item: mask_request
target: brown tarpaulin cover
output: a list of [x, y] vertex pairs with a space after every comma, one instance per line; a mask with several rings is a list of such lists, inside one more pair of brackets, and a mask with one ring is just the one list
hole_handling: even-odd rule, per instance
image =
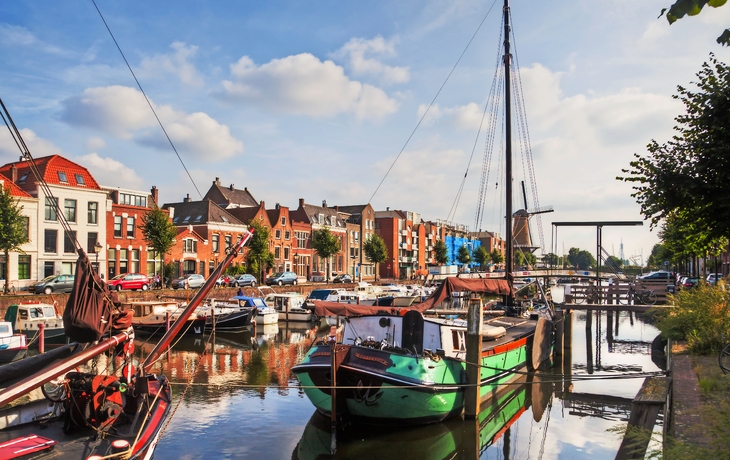
[[463, 278], [450, 277], [445, 279], [439, 288], [425, 301], [409, 307], [370, 306], [321, 301], [315, 301], [314, 314], [318, 316], [357, 316], [379, 314], [401, 315], [410, 310], [424, 312], [443, 302], [446, 298], [450, 298], [452, 293], [465, 291], [497, 295], [512, 295], [513, 291], [507, 280], [497, 279]]

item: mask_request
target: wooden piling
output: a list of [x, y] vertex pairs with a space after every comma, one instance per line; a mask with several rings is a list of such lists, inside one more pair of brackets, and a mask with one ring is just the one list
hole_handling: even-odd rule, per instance
[[483, 320], [481, 298], [478, 294], [473, 294], [468, 306], [467, 321], [466, 348], [466, 368], [467, 386], [465, 390], [465, 418], [470, 419], [475, 419], [478, 415], [480, 411], [480, 380], [481, 368], [480, 368], [482, 344], [482, 330]]
[[632, 403], [632, 408], [628, 423], [627, 431], [616, 456], [616, 460], [644, 459], [653, 428], [660, 410], [665, 407], [668, 399], [671, 383], [671, 377], [647, 377]]
[[39, 323], [38, 328], [38, 335], [39, 344], [38, 342], [39, 352], [41, 354], [45, 352], [45, 328], [44, 324]]

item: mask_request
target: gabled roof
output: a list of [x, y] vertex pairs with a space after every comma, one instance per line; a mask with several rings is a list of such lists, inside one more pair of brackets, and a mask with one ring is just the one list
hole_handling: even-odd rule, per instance
[[[86, 168], [59, 155], [52, 155], [46, 157], [36, 158], [35, 163], [43, 180], [48, 184], [80, 188], [94, 190], [101, 190], [100, 186]], [[20, 188], [29, 193], [36, 193], [37, 189], [36, 184], [36, 179], [31, 171], [29, 162], [25, 160], [13, 163], [9, 163], [0, 167], [0, 174], [10, 178], [11, 176], [11, 168], [14, 164], [17, 169], [17, 184]]]
[[[332, 228], [346, 228], [345, 222], [338, 213], [336, 209], [327, 207], [311, 205], [305, 203], [300, 207], [303, 209], [305, 216], [302, 216], [302, 213], [298, 212], [295, 214], [298, 219], [307, 218], [310, 224], [326, 225]], [[320, 216], [324, 217], [324, 221], [321, 221]]]
[[186, 233], [199, 241], [203, 242], [207, 239], [194, 230], [189, 229], [186, 227], [178, 227], [177, 230], [177, 235], [178, 237], [183, 234]]
[[[230, 208], [226, 210], [237, 218], [242, 222], [247, 224], [259, 214], [263, 216], [267, 219], [269, 219], [268, 214], [264, 208], [263, 202], [258, 205], [254, 207], [242, 207]], [[263, 223], [267, 226], [271, 226], [271, 221]]]
[[340, 213], [345, 213], [351, 215], [346, 220], [351, 223], [357, 224], [361, 223], [362, 219], [362, 214], [365, 209], [369, 206], [369, 204], [360, 205], [340, 206], [338, 208]]
[[211, 200], [215, 203], [224, 208], [241, 207], [257, 207], [259, 204], [246, 187], [242, 190], [234, 188], [233, 183], [228, 187], [222, 187], [218, 178], [216, 178], [211, 187], [203, 198], [203, 200]]
[[21, 198], [33, 198], [32, 196], [20, 188], [9, 179], [2, 176], [0, 176], [0, 186], [9, 189], [10, 195], [14, 197]]
[[175, 203], [165, 203], [162, 208], [168, 210], [174, 207], [173, 224], [179, 226], [226, 223], [237, 225], [243, 225], [243, 222], [210, 200], [202, 201], [190, 201]]

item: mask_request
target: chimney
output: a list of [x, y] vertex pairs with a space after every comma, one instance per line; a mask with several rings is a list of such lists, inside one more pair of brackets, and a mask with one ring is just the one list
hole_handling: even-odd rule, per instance
[[191, 202], [191, 198], [190, 198], [189, 194], [187, 194], [183, 201], [186, 203]]
[[322, 207], [326, 208], [327, 207], [327, 203], [326, 200], [323, 200], [322, 203]]
[[277, 210], [280, 209], [280, 203], [276, 203], [275, 207]]
[[234, 189], [234, 184], [230, 184], [229, 188], [232, 192]]
[[301, 198], [299, 200], [299, 208], [303, 208], [304, 204], [304, 200], [305, 199]]
[[220, 184], [220, 182], [219, 177], [216, 177], [214, 182], [213, 183], [214, 185], [219, 186]]
[[339, 207], [337, 204], [335, 207], [335, 212], [338, 213], [339, 213]]
[[169, 218], [172, 219], [174, 218], [175, 210], [175, 208], [173, 207], [169, 207], [168, 210]]
[[13, 164], [10, 169], [11, 177], [11, 182], [16, 183], [17, 183], [17, 169], [15, 165]]
[[152, 200], [155, 205], [158, 205], [158, 190], [156, 186], [152, 186], [151, 191]]
[[260, 208], [265, 210], [265, 203], [262, 199], [262, 201], [260, 201]]
[[388, 207], [386, 207], [386, 211], [389, 211], [391, 209]]

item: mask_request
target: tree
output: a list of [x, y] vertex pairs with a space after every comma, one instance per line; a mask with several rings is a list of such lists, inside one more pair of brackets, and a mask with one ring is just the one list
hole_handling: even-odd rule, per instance
[[626, 175], [617, 179], [632, 183], [634, 192], [631, 196], [635, 198], [645, 218], [650, 219], [653, 227], [668, 219], [674, 219], [681, 229], [686, 230], [692, 227], [698, 229], [703, 244], [711, 247], [713, 240], [730, 237], [730, 207], [726, 204], [730, 199], [730, 122], [730, 67], [718, 61], [713, 54], [698, 73], [697, 93], [678, 85], [678, 95], [672, 96], [685, 104], [685, 113], [676, 117], [675, 136], [663, 145], [653, 140], [647, 145], [648, 155], [644, 157], [636, 154], [628, 169], [621, 170]]
[[559, 263], [559, 256], [553, 253], [549, 253], [543, 256], [543, 261], [546, 265], [550, 267], [554, 267], [558, 265]]
[[537, 258], [534, 254], [530, 252], [525, 252], [519, 251], [515, 253], [515, 264], [518, 266], [533, 266], [537, 263]]
[[387, 247], [382, 237], [376, 234], [372, 234], [363, 244], [363, 250], [367, 259], [371, 262], [375, 264], [375, 272], [376, 280], [377, 282], [378, 265], [388, 259], [389, 255]]
[[434, 258], [437, 264], [442, 265], [448, 263], [448, 253], [447, 248], [443, 240], [438, 239], [434, 244]]
[[9, 184], [5, 184], [5, 186], [0, 186], [0, 249], [4, 252], [5, 262], [4, 270], [6, 279], [3, 290], [4, 294], [8, 294], [10, 285], [10, 259], [9, 255], [10, 251], [21, 251], [20, 246], [28, 241], [28, 229], [26, 225], [27, 220], [22, 214], [23, 206], [19, 204], [19, 200], [16, 200], [12, 197]]
[[500, 264], [504, 261], [504, 257], [502, 253], [496, 248], [492, 250], [490, 254], [490, 258], [493, 264]]
[[484, 246], [480, 245], [474, 250], [474, 260], [479, 264], [482, 269], [489, 263], [490, 259], [490, 255]]
[[623, 265], [623, 261], [619, 258], [615, 256], [609, 256], [606, 260], [606, 266], [617, 273], [620, 270]]
[[458, 250], [457, 261], [465, 266], [468, 266], [472, 259], [471, 251], [469, 249], [466, 245], [462, 245]]
[[[155, 205], [154, 208], [142, 215], [141, 220], [141, 224], [137, 226], [142, 232], [146, 241], [153, 251], [153, 257], [156, 259], [159, 254], [164, 261], [164, 255], [168, 253], [174, 244], [177, 233], [177, 228], [171, 221], [168, 214]], [[161, 265], [160, 270], [160, 277], [164, 280], [165, 276], [163, 267]]]
[[[669, 9], [665, 8], [661, 10], [660, 17], [666, 13], [666, 17], [670, 25], [672, 24], [686, 15], [690, 16], [694, 16], [699, 14], [704, 6], [707, 5], [716, 8], [724, 5], [728, 0], [677, 0]], [[730, 29], [725, 29], [723, 33], [716, 39], [717, 43], [726, 46], [730, 45]]]
[[569, 253], [567, 257], [570, 264], [576, 267], [576, 269], [588, 269], [596, 266], [596, 261], [594, 257], [589, 252], [585, 250], [581, 250], [577, 248], [570, 248]]
[[272, 266], [274, 262], [274, 256], [269, 249], [270, 229], [262, 225], [259, 221], [252, 219], [248, 224], [253, 230], [253, 234], [248, 243], [248, 252], [246, 256], [248, 273], [255, 275], [260, 285], [265, 283], [265, 279], [264, 270]]
[[330, 274], [330, 257], [338, 253], [341, 248], [340, 240], [330, 231], [328, 227], [324, 227], [312, 232], [312, 247], [320, 257], [325, 259], [327, 263], [327, 271], [326, 276], [327, 282], [329, 282]]

